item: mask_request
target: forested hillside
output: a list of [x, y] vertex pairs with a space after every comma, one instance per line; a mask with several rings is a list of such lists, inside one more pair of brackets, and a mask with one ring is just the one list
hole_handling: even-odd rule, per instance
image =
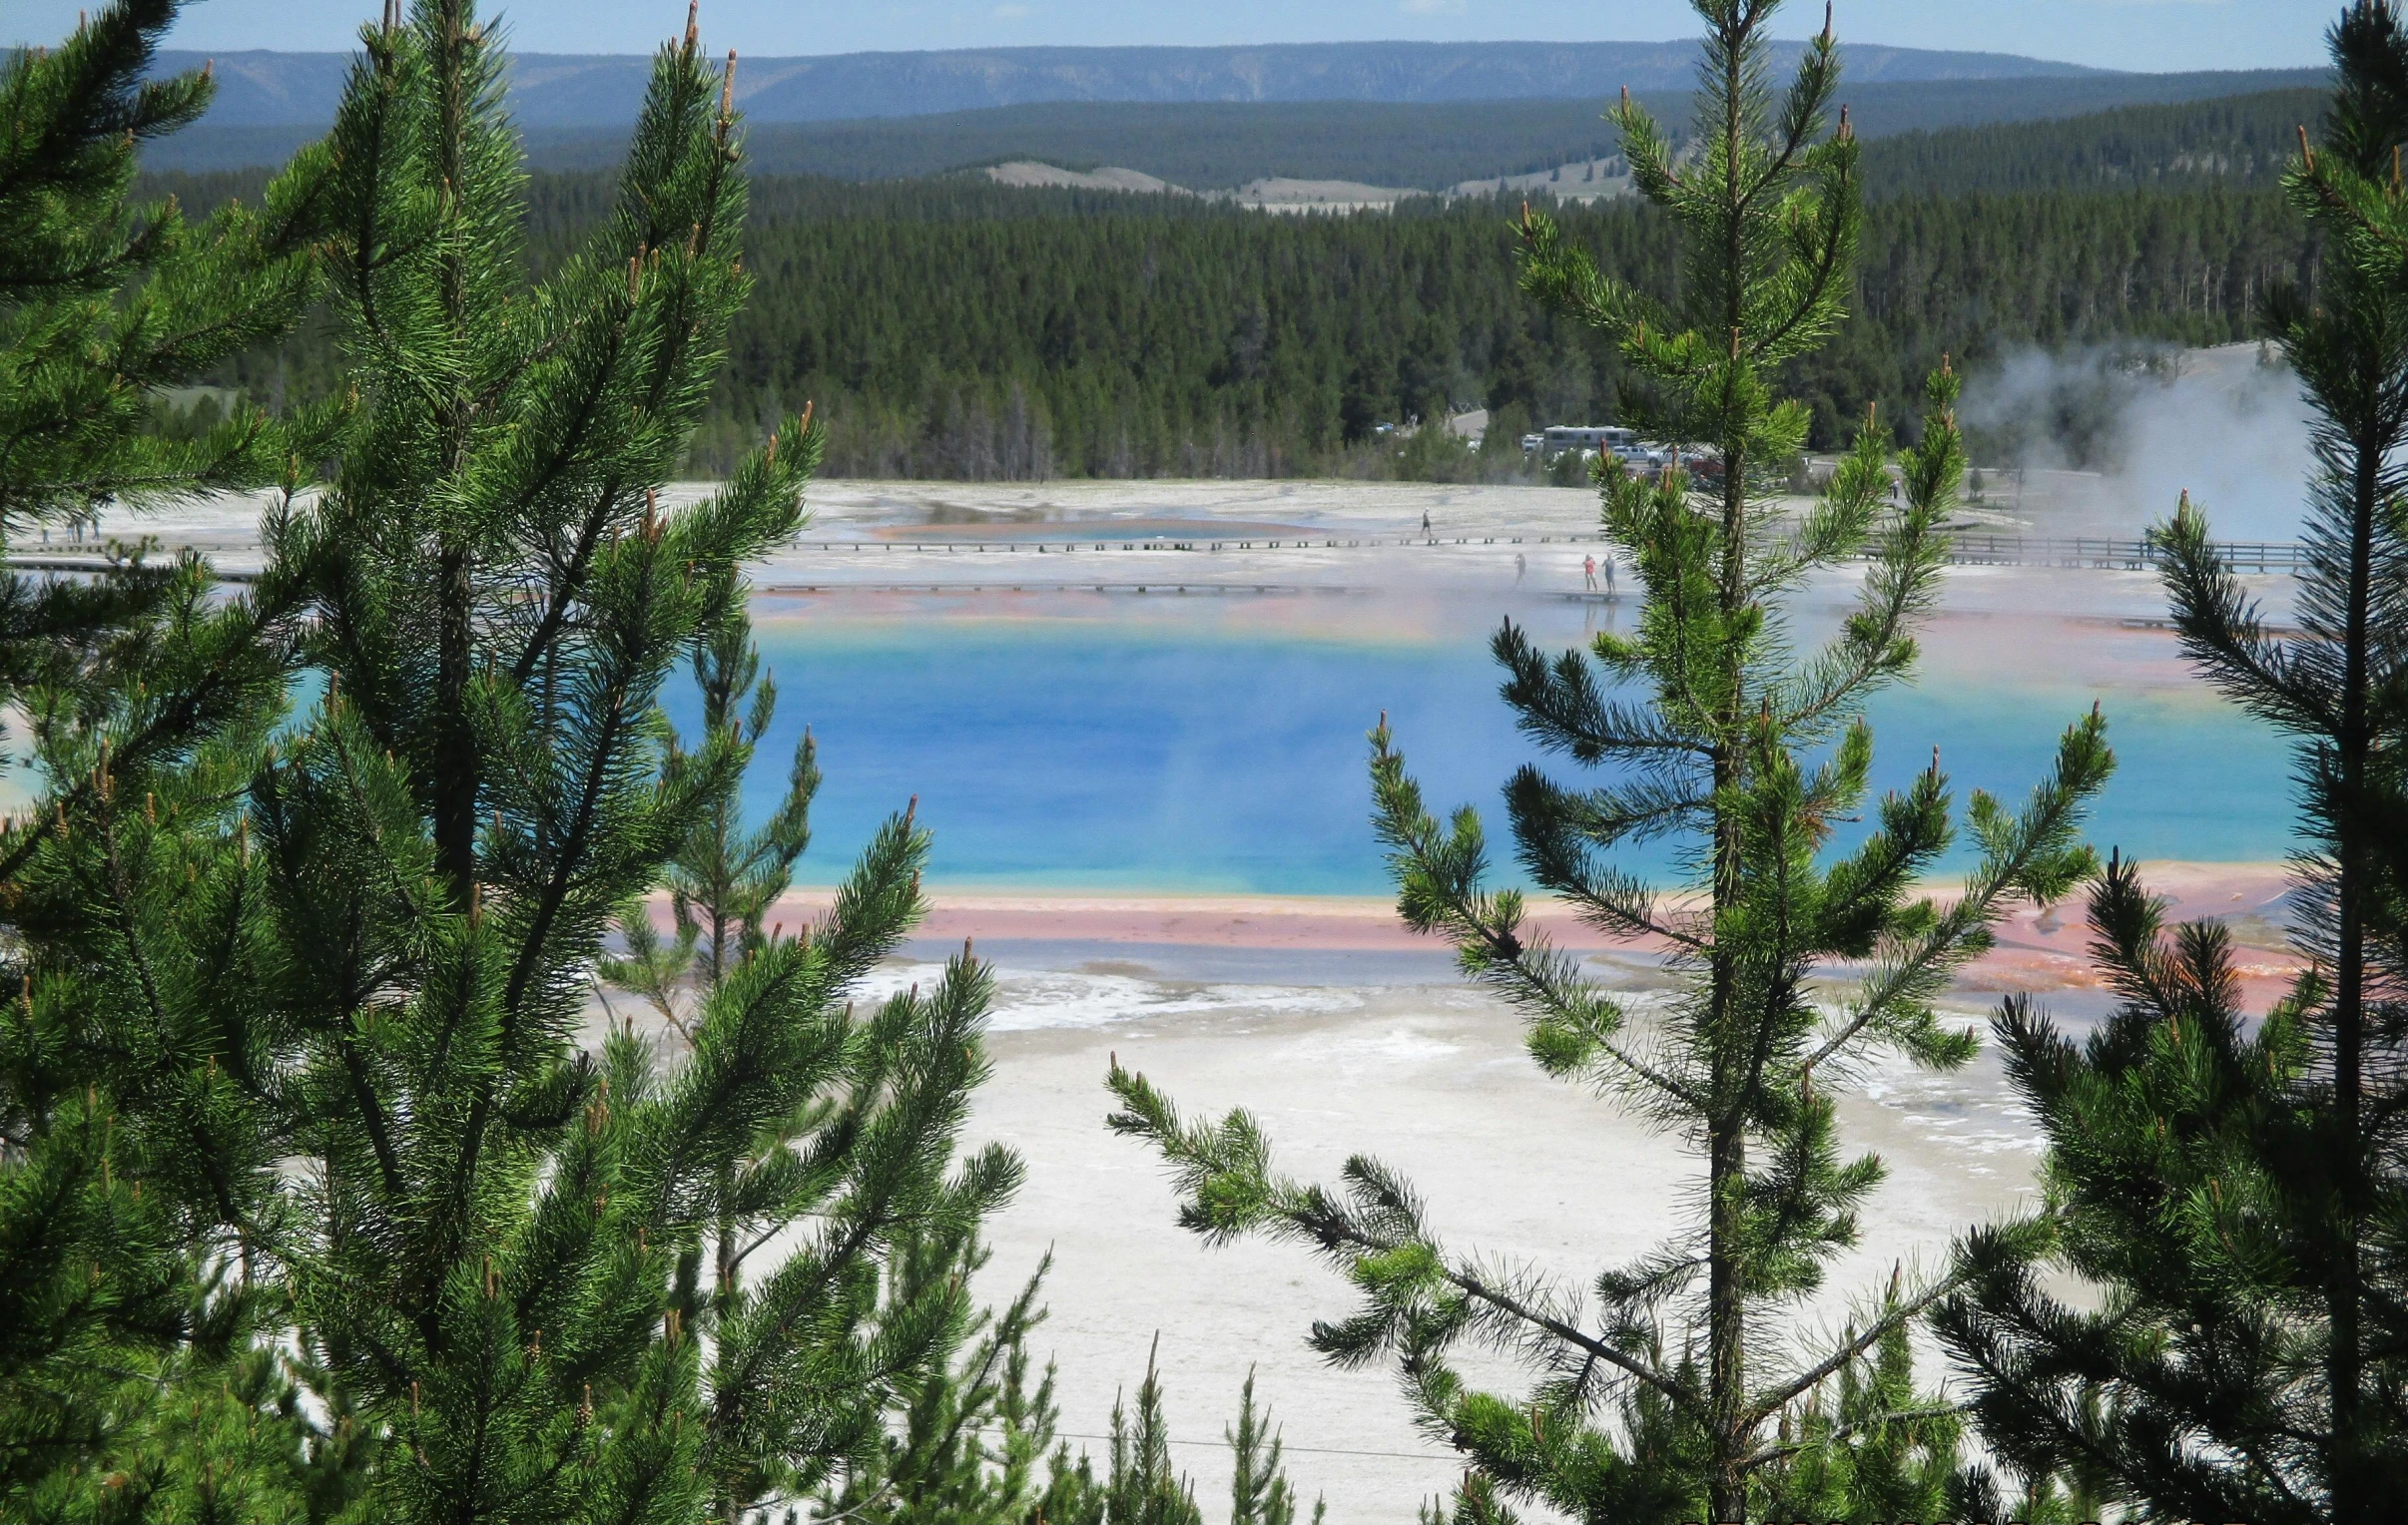
[[[1608, 86], [1596, 93], [1541, 99], [1383, 101], [1068, 101], [908, 116], [802, 122], [750, 120], [749, 151], [755, 172], [870, 179], [918, 177], [1005, 159], [1033, 158], [1070, 166], [1115, 163], [1198, 189], [1230, 187], [1273, 174], [1431, 190], [1615, 153], [1616, 136], [1599, 114], [1614, 91]], [[1847, 93], [1853, 123], [1867, 142], [1908, 133], [2072, 119], [2068, 130], [2079, 143], [2089, 122], [2121, 131], [2109, 111], [2151, 105], [2174, 107], [2315, 85], [2319, 71], [2293, 70], [2165, 75], [2098, 75], [2056, 79], [1921, 81], [1852, 80]], [[317, 129], [306, 123], [236, 120], [178, 135], [146, 150], [146, 161], [157, 169], [229, 169], [280, 162]], [[607, 168], [624, 148], [623, 132], [564, 125], [539, 115], [523, 124], [531, 162], [543, 169]], [[1685, 92], [1640, 88], [1638, 97], [1677, 132], [1690, 118]], [[2178, 141], [2205, 134], [2177, 109], [2164, 123]]]
[[2055, 191], [2205, 185], [2274, 186], [2295, 149], [2297, 128], [2320, 120], [2326, 91], [2302, 88], [2174, 104], [2127, 107], [2067, 120], [1898, 134], [1867, 141], [1862, 167], [1869, 193], [1876, 196]]
[[[1611, 92], [1571, 99], [1412, 103], [1059, 103], [925, 117], [755, 126], [750, 145], [761, 172], [869, 179], [929, 175], [968, 165], [1029, 157], [1067, 165], [1118, 164], [1197, 189], [1232, 187], [1265, 176], [1347, 180], [1427, 190], [1615, 154], [1619, 139], [1600, 114]], [[1987, 164], [2063, 162], [2071, 169], [2099, 145], [2115, 154], [2127, 139], [2142, 156], [2225, 140], [2233, 102], [2281, 90], [2296, 92], [2314, 120], [2313, 71], [2266, 71], [2258, 73], [1932, 82], [1853, 82], [1848, 92], [1852, 121], [1869, 146], [1907, 134], [1934, 134], [1941, 152], [1966, 152]], [[603, 140], [552, 131], [530, 138], [537, 161], [553, 168], [599, 168], [616, 152]], [[1685, 92], [1638, 90], [1633, 93], [1678, 135], [1692, 114]], [[2051, 185], [2044, 167], [2036, 177], [1986, 189], [2035, 189]], [[1907, 161], [1917, 170], [1932, 162], [1926, 153]], [[1992, 132], [2008, 140], [1994, 151]]]
[[[714, 465], [778, 411], [814, 396], [833, 420], [835, 469], [878, 475], [1277, 474], [1338, 468], [1376, 423], [1487, 405], [1498, 426], [1609, 418], [1620, 369], [1614, 357], [1535, 310], [1514, 288], [1510, 239], [1496, 205], [1472, 203], [1443, 213], [1297, 221], [1251, 215], [1062, 217], [927, 221], [890, 216], [778, 218], [754, 237], [752, 264], [760, 278], [705, 450]], [[1973, 367], [2010, 346], [2152, 337], [2207, 344], [2246, 336], [2245, 313], [2270, 279], [2301, 273], [2307, 253], [2271, 195], [2209, 193], [1891, 200], [1872, 210], [1852, 321], [1789, 381], [1816, 410], [1816, 444], [1828, 447], [1871, 398], [1904, 410], [1944, 349]], [[1674, 264], [1661, 221], [1634, 206], [1564, 212], [1569, 229], [1613, 266], [1659, 288]]]
[[[1479, 405], [1497, 411], [1497, 427], [1610, 417], [1618, 362], [1540, 313], [1515, 290], [1505, 209], [1486, 200], [1388, 215], [1295, 219], [1245, 213], [1193, 199], [1011, 190], [963, 180], [863, 186], [774, 176], [757, 182], [747, 265], [757, 279], [692, 464], [720, 470], [773, 419], [813, 399], [831, 426], [830, 468], [838, 473], [985, 477], [1254, 474], [1422, 469], [1369, 442], [1374, 425]], [[1871, 398], [1909, 416], [1917, 378], [1948, 350], [1970, 369], [2011, 347], [2146, 338], [2210, 344], [2248, 336], [2247, 311], [2271, 279], [2311, 275], [2311, 254], [2271, 193], [2208, 188], [2176, 192], [1890, 198], [1872, 207], [1853, 313], [1832, 344], [1788, 378], [1816, 410], [1816, 443], [1829, 446]], [[1565, 226], [1613, 267], [1660, 288], [1674, 268], [1661, 221], [1638, 206], [1564, 210]], [[598, 177], [540, 174], [533, 182], [531, 244], [546, 259], [603, 207]], [[332, 385], [327, 348], [305, 339], [246, 361], [226, 378], [270, 399], [315, 394]], [[161, 182], [201, 205], [241, 188], [235, 177]]]

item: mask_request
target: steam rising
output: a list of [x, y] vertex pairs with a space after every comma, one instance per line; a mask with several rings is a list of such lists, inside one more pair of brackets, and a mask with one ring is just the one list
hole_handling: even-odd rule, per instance
[[2169, 516], [2183, 490], [2204, 508], [2218, 540], [2279, 541], [2297, 538], [2309, 474], [2308, 415], [2295, 375], [2271, 352], [2247, 342], [2208, 349], [2021, 351], [1967, 385], [1965, 412], [1977, 461], [2023, 466], [2033, 473], [2080, 473], [2046, 478], [2053, 491], [2028, 496], [2024, 512], [2034, 534], [2131, 536]]

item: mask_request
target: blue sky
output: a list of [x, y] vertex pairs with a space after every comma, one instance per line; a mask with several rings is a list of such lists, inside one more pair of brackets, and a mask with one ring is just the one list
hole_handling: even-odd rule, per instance
[[[1026, 44], [1209, 44], [1380, 39], [1490, 39], [1655, 40], [1690, 35], [1695, 18], [1680, 0], [1226, 0], [1210, 3], [1115, 0], [704, 0], [704, 25], [710, 43], [760, 56]], [[2299, 66], [2322, 62], [2322, 31], [2339, 9], [2339, 0], [1843, 0], [1837, 18], [1842, 39], [1921, 47], [2011, 52], [2111, 68], [2158, 71]], [[179, 27], [178, 44], [203, 49], [344, 50], [360, 20], [380, 13], [381, 0], [197, 0]], [[684, 0], [520, 0], [500, 7], [521, 49], [560, 52], [643, 52], [683, 24]], [[65, 33], [85, 0], [14, 0], [0, 21], [11, 42], [44, 42]], [[1795, 36], [1818, 26], [1821, 8], [1810, 0], [1792, 0], [1781, 29]]]

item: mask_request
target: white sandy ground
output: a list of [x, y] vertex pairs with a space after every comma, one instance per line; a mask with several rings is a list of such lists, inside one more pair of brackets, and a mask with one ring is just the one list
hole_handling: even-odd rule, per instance
[[[1460, 1470], [1442, 1444], [1417, 1431], [1390, 1370], [1333, 1370], [1304, 1344], [1311, 1322], [1354, 1310], [1347, 1286], [1303, 1247], [1246, 1242], [1217, 1249], [1176, 1228], [1173, 1187], [1148, 1149], [1105, 1131], [1110, 1056], [1151, 1077], [1193, 1118], [1245, 1106], [1265, 1122], [1282, 1171], [1325, 1183], [1358, 1150], [1400, 1169], [1425, 1196], [1433, 1225], [1452, 1246], [1530, 1266], [1573, 1291], [1689, 1221], [1698, 1182], [1694, 1157], [1608, 1101], [1543, 1076], [1522, 1051], [1520, 1020], [1491, 996], [1451, 978], [1444, 949], [1401, 931], [1384, 901], [1306, 897], [1120, 896], [941, 890], [920, 938], [867, 981], [868, 999], [933, 980], [965, 935], [998, 973], [989, 1044], [994, 1074], [975, 1099], [969, 1141], [1006, 1143], [1029, 1168], [1022, 1195], [992, 1226], [984, 1294], [998, 1303], [1051, 1252], [1050, 1317], [1034, 1343], [1057, 1361], [1063, 1432], [1093, 1450], [1158, 1334], [1176, 1446], [1212, 1521], [1226, 1518], [1227, 1453], [1220, 1436], [1249, 1367], [1280, 1418], [1298, 1485], [1329, 1497], [1335, 1521], [1405, 1521]], [[1890, 1174], [1865, 1207], [1859, 1247], [1833, 1265], [1827, 1292], [1784, 1328], [1821, 1333], [1902, 1263], [1910, 1275], [1939, 1267], [1964, 1229], [2030, 1208], [2039, 1139], [1989, 1051], [1959, 1074], [1930, 1074], [1893, 1059], [1868, 1063], [1840, 1095], [1843, 1147], [1882, 1155]], [[2032, 990], [2075, 1036], [2107, 1003], [2084, 964], [2080, 924], [2022, 908], [1942, 1012], [1980, 1031], [2002, 990]], [[2231, 916], [2258, 1006], [2296, 965], [2268, 949], [2278, 865], [2148, 865], [2176, 917]], [[1646, 954], [1607, 950], [1584, 955], [1639, 1028], [1659, 1008], [1665, 980]], [[1526, 1390], [1524, 1373], [1475, 1353], [1465, 1365], [1508, 1393]], [[802, 890], [779, 909], [786, 926], [825, 910], [825, 890]], [[1944, 1370], [1928, 1336], [1918, 1340], [1931, 1380]]]
[[[810, 523], [794, 545], [767, 558], [754, 577], [758, 590], [816, 602], [860, 596], [993, 595], [1108, 590], [1117, 597], [1345, 595], [1372, 592], [1488, 595], [1504, 592], [1581, 597], [1584, 559], [1600, 555], [1595, 494], [1587, 490], [1520, 486], [1261, 480], [1076, 481], [1029, 484], [827, 480], [809, 489]], [[2141, 571], [1964, 566], [1952, 569], [1942, 607], [1953, 617], [2002, 613], [2119, 618], [2161, 617], [2164, 597], [2154, 574]], [[168, 549], [191, 547], [234, 573], [257, 567], [260, 499], [232, 496], [103, 515], [98, 540], [152, 537]], [[1989, 513], [1999, 532], [2042, 536], [2120, 534], [2165, 505], [2128, 501], [2114, 484], [2071, 473], [2035, 473], [2024, 504]], [[2251, 588], [2281, 614], [2290, 579], [2254, 579]], [[1843, 567], [1819, 583], [1840, 599], [1852, 595], [1857, 572]], [[671, 505], [702, 496], [710, 484], [681, 484], [662, 495]], [[90, 551], [59, 538], [19, 554]]]
[[[1484, 994], [1455, 984], [1334, 987], [1195, 983], [1150, 974], [1140, 955], [1074, 967], [1020, 964], [1005, 946], [990, 1082], [978, 1097], [972, 1135], [1006, 1142], [1028, 1162], [1027, 1187], [994, 1226], [987, 1291], [1000, 1299], [1051, 1250], [1050, 1318], [1035, 1342], [1057, 1359], [1064, 1432], [1101, 1437], [1118, 1390], [1135, 1384], [1157, 1331], [1179, 1463], [1193, 1473], [1209, 1519], [1225, 1517], [1226, 1451], [1220, 1436], [1249, 1367], [1280, 1416], [1294, 1476], [1306, 1494], [1327, 1493], [1334, 1521], [1403, 1521], [1460, 1473], [1460, 1463], [1414, 1427], [1389, 1370], [1334, 1370], [1304, 1345], [1311, 1320], [1352, 1312], [1349, 1289], [1303, 1247], [1249, 1242], [1217, 1249], [1175, 1227], [1171, 1186], [1147, 1149], [1103, 1129], [1109, 1055], [1145, 1073], [1192, 1113], [1246, 1106], [1265, 1121], [1281, 1166], [1306, 1179], [1332, 1180], [1348, 1153], [1366, 1151], [1403, 1170], [1426, 1197], [1433, 1221], [1456, 1245], [1530, 1264], [1574, 1287], [1654, 1244], [1686, 1203], [1696, 1177], [1678, 1143], [1627, 1117], [1613, 1104], [1542, 1076], [1521, 1050], [1519, 1020]], [[1865, 1218], [1862, 1248], [1835, 1267], [1834, 1291], [1862, 1290], [1885, 1280], [1894, 1263], [1934, 1265], [1966, 1224], [2012, 1213], [2028, 1198], [2035, 1141], [1988, 1058], [1963, 1075], [1937, 1078], [1883, 1065], [1842, 1108], [1849, 1144], [1884, 1154], [1892, 1173]], [[896, 964], [879, 981], [895, 987], [935, 976], [934, 964]], [[1492, 1358], [1470, 1366], [1522, 1384]], [[1809, 1316], [1827, 1320], [1844, 1306], [1833, 1296]]]

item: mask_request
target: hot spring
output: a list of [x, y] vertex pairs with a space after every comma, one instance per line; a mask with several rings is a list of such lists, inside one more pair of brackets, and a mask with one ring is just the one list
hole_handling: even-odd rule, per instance
[[[1385, 710], [1433, 810], [1479, 806], [1501, 876], [1515, 878], [1498, 790], [1515, 766], [1533, 759], [1575, 783], [1586, 770], [1562, 758], [1544, 759], [1515, 730], [1485, 643], [1499, 616], [1512, 616], [1546, 649], [1579, 646], [1587, 630], [1630, 614], [1623, 608], [1550, 600], [1474, 604], [1349, 595], [1195, 598], [1050, 593], [910, 599], [859, 595], [757, 602], [757, 636], [781, 701], [750, 781], [754, 809], [768, 810], [804, 726], [813, 728], [825, 776], [801, 882], [837, 880], [881, 819], [916, 794], [920, 820], [934, 832], [931, 879], [960, 886], [1307, 895], [1378, 895], [1389, 887], [1369, 818], [1366, 734]], [[2277, 738], [2190, 679], [2170, 636], [2125, 620], [1946, 615], [1930, 630], [1917, 678], [1872, 702], [1877, 790], [1903, 785], [1938, 750], [1962, 807], [1970, 788], [1988, 788], [2013, 805], [2043, 776], [2063, 729], [2099, 702], [2119, 763], [2091, 821], [2091, 840], [2140, 858], [2266, 862], [2290, 847], [2288, 759]], [[1624, 861], [1658, 879], [1677, 867], [1668, 844]], [[698, 724], [691, 686], [681, 684], [669, 707], [681, 729]]]

